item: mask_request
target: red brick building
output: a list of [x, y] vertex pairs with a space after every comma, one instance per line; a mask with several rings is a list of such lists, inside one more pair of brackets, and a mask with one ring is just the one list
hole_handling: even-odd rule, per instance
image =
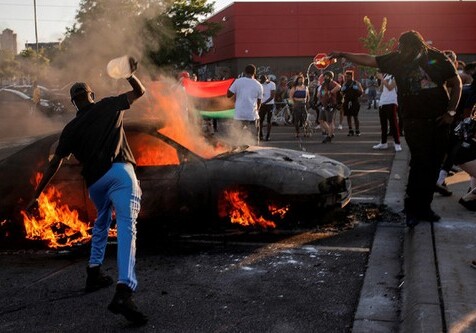
[[[355, 1], [341, 2], [288, 2], [236, 2], [209, 18], [210, 21], [221, 23], [223, 28], [216, 37], [211, 40], [209, 50], [196, 59], [201, 64], [197, 68], [200, 78], [235, 76], [241, 72], [247, 63], [255, 63], [260, 73], [272, 74], [276, 76], [293, 74], [297, 72], [306, 72], [315, 54], [322, 52], [326, 53], [335, 50], [357, 52], [365, 52], [360, 39], [367, 36], [367, 31], [363, 21], [364, 16], [368, 16], [374, 26], [379, 29], [385, 16], [387, 20], [387, 30], [385, 34], [385, 41], [393, 37], [397, 39], [402, 32], [409, 30], [418, 30], [430, 44], [439, 49], [453, 49], [457, 54], [459, 59], [467, 62], [476, 60], [476, 1], [463, 1], [359, 2]], [[332, 70], [338, 71], [343, 69], [338, 64]]]

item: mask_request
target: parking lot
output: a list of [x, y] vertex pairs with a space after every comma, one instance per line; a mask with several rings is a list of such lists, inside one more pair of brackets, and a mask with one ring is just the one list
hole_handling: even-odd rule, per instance
[[[394, 154], [394, 150], [374, 151], [371, 146], [379, 141], [379, 127], [377, 111], [361, 110], [361, 137], [348, 137], [345, 130], [339, 131], [331, 144], [321, 144], [322, 137], [318, 132], [309, 138], [295, 139], [292, 126], [280, 126], [272, 128], [271, 141], [262, 144], [322, 154], [343, 162], [352, 168], [353, 196], [350, 204], [326, 224], [291, 230], [276, 230], [264, 232], [239, 228], [187, 232], [160, 228], [161, 221], [156, 221], [155, 233], [141, 236], [139, 227], [137, 269], [139, 284], [136, 296], [136, 304], [150, 316], [149, 325], [136, 330], [146, 332], [350, 332], [353, 322], [375, 229], [375, 223], [384, 212], [381, 206]], [[113, 287], [90, 294], [83, 294], [88, 250], [86, 246], [64, 251], [45, 250], [32, 247], [25, 249], [4, 249], [0, 257], [2, 288], [1, 292], [0, 331], [5, 332], [70, 332], [121, 331], [129, 328], [125, 320], [108, 312], [105, 308], [113, 296]], [[116, 275], [115, 244], [110, 244], [104, 269], [112, 276]]]

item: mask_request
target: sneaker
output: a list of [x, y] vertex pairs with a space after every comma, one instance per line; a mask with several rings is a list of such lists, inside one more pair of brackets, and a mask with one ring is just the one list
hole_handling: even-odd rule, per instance
[[471, 267], [476, 269], [476, 260], [473, 260], [471, 263], [470, 267], [471, 265]]
[[400, 144], [395, 144], [394, 146], [395, 152], [399, 152], [402, 151], [402, 148]]
[[343, 128], [343, 126], [339, 124], [338, 126], [338, 130], [342, 130]]
[[380, 143], [378, 144], [373, 146], [372, 148], [378, 150], [388, 149], [388, 144], [386, 143]]
[[139, 326], [145, 325], [148, 321], [147, 316], [140, 312], [137, 307], [133, 301], [132, 297], [133, 291], [129, 287], [124, 284], [118, 284], [116, 288], [116, 292], [111, 303], [108, 306], [108, 310], [115, 314], [119, 314], [123, 315], [126, 319], [134, 324], [134, 325]]
[[93, 292], [99, 290], [99, 289], [107, 287], [113, 284], [113, 279], [109, 276], [103, 274], [100, 268], [100, 266], [96, 266], [94, 267], [87, 267], [87, 277], [86, 281], [85, 292]]
[[349, 130], [349, 132], [347, 136], [354, 136], [354, 131], [353, 130]]
[[360, 130], [356, 130], [355, 133], [356, 136], [360, 136], [361, 135]]
[[436, 192], [443, 196], [451, 196], [452, 194], [452, 192], [448, 190], [446, 183], [443, 182], [442, 184], [435, 184], [435, 187], [434, 192]]
[[327, 144], [325, 143], [330, 143], [332, 139], [330, 138], [332, 137], [327, 136], [322, 142], [322, 143]]

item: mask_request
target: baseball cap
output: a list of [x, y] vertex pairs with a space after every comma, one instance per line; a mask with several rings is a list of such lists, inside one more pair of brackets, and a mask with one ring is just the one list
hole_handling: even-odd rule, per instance
[[70, 94], [71, 100], [75, 99], [78, 96], [85, 93], [92, 92], [92, 90], [89, 86], [89, 85], [83, 82], [75, 82], [70, 89]]

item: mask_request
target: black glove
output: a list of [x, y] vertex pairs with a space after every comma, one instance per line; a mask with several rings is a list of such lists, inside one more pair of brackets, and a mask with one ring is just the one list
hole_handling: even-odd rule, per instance
[[138, 62], [134, 57], [130, 56], [129, 57], [129, 62], [131, 73], [132, 74], [136, 71], [138, 66]]

